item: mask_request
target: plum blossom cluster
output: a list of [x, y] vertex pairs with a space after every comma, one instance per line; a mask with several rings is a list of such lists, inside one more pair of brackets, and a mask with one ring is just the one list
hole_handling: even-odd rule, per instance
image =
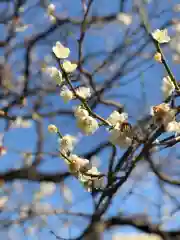
[[[92, 112], [86, 100], [91, 96], [91, 91], [89, 87], [82, 86], [74, 87], [69, 78], [71, 73], [75, 71], [77, 67], [76, 63], [72, 63], [68, 60], [65, 59], [69, 57], [70, 52], [69, 48], [64, 47], [60, 42], [56, 42], [56, 44], [52, 49], [55, 55], [60, 60], [61, 72], [55, 67], [51, 67], [47, 68], [50, 75], [58, 84], [62, 83], [60, 95], [66, 103], [74, 99], [79, 99], [81, 103], [74, 110], [74, 116], [76, 120], [77, 127], [81, 130], [83, 134], [88, 136], [93, 134], [98, 130], [99, 126], [103, 125], [107, 126], [111, 137], [109, 139], [111, 143], [120, 147], [121, 148], [126, 148], [130, 146], [139, 139], [136, 135], [135, 130], [128, 121], [128, 114], [124, 112], [113, 111], [106, 120], [102, 118], [98, 115]], [[49, 132], [58, 134], [58, 140], [60, 156], [64, 160], [68, 167], [70, 172], [90, 191], [91, 191], [93, 187], [98, 189], [102, 187], [104, 180], [104, 175], [100, 173], [96, 167], [91, 165], [90, 161], [75, 154], [73, 152], [78, 141], [76, 137], [69, 134], [63, 136], [55, 125], [50, 124], [48, 127]], [[165, 76], [162, 80], [162, 84], [161, 88], [165, 102], [152, 107], [150, 111], [155, 126], [163, 126], [165, 131], [170, 132], [180, 133], [180, 123], [176, 121], [176, 116], [177, 110], [167, 103], [167, 99], [171, 98], [176, 90], [174, 83], [169, 76]], [[152, 33], [152, 37], [157, 45], [170, 42], [170, 38], [166, 29], [162, 30], [158, 29]], [[162, 63], [163, 61], [161, 51], [154, 55], [155, 60]], [[63, 77], [64, 72], [68, 75]]]
[[[65, 72], [70, 73], [75, 71], [77, 67], [77, 64], [73, 63], [72, 63], [68, 60], [65, 59], [68, 58], [70, 54], [70, 49], [65, 47], [58, 41], [52, 49], [53, 52], [57, 58], [62, 60], [63, 58], [62, 68], [63, 68]], [[63, 74], [54, 66], [49, 66], [51, 67], [47, 67], [43, 70], [46, 72], [50, 75], [51, 78], [55, 80], [57, 84], [60, 84], [64, 82]]]
[[65, 103], [69, 102], [70, 100], [78, 98], [77, 97], [77, 96], [83, 99], [86, 99], [90, 97], [91, 95], [91, 93], [90, 88], [86, 87], [79, 87], [76, 89], [74, 89], [75, 93], [75, 95], [67, 86], [63, 86], [61, 90], [60, 96], [62, 97]]
[[[44, 71], [59, 85], [63, 84], [64, 85], [61, 90], [60, 95], [63, 99], [65, 103], [66, 103], [72, 100], [72, 99], [76, 99], [78, 97], [82, 99], [86, 99], [90, 97], [91, 95], [91, 93], [90, 88], [82, 86], [77, 88], [73, 92], [71, 87], [71, 89], [65, 84], [65, 80], [63, 76], [63, 73], [54, 66], [50, 66], [45, 68]], [[58, 59], [62, 61], [61, 66], [63, 70], [67, 75], [67, 76], [75, 71], [77, 67], [77, 64], [72, 62], [66, 59], [69, 57], [70, 53], [70, 49], [66, 47], [64, 47], [59, 41], [57, 42], [56, 42], [55, 46], [53, 46], [52, 50], [54, 54]]]
[[92, 187], [97, 189], [102, 188], [104, 179], [103, 180], [103, 175], [100, 173], [96, 167], [91, 165], [90, 161], [87, 159], [82, 158], [75, 154], [73, 154], [73, 151], [77, 142], [78, 142], [77, 138], [71, 135], [67, 134], [63, 136], [61, 134], [58, 129], [55, 125], [50, 124], [48, 127], [49, 132], [58, 134], [59, 138], [58, 141], [60, 154], [61, 158], [63, 158], [68, 167], [71, 174], [75, 176], [88, 191], [92, 191]]
[[[178, 134], [180, 133], [180, 122], [178, 122], [176, 121], [176, 117], [177, 109], [171, 108], [170, 104], [168, 103], [161, 103], [161, 104], [151, 107], [151, 108], [150, 112], [153, 117], [154, 123], [160, 126], [161, 125], [163, 125], [165, 131], [170, 132], [174, 132]], [[167, 77], [163, 77], [162, 82], [161, 89], [165, 100], [170, 97], [171, 97], [175, 90], [175, 88], [174, 84], [169, 76], [165, 76]]]

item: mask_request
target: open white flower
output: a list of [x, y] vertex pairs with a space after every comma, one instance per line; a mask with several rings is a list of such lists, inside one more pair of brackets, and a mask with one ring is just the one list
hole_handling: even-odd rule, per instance
[[114, 125], [116, 125], [117, 122], [121, 122], [121, 123], [125, 121], [126, 119], [127, 121], [128, 115], [127, 113], [121, 113], [121, 114], [117, 111], [113, 111], [107, 119], [107, 122], [108, 120], [109, 124]]
[[169, 37], [167, 29], [162, 30], [158, 29], [156, 29], [153, 33], [152, 31], [152, 36], [157, 42], [162, 43], [168, 43], [170, 41], [170, 37]]
[[87, 172], [83, 174], [79, 174], [78, 178], [80, 181], [88, 191], [91, 191], [93, 187], [97, 189], [102, 188], [104, 185], [104, 178], [102, 177], [98, 177], [102, 174], [98, 171], [97, 167], [93, 166], [92, 167], [92, 168], [87, 171]]
[[62, 59], [69, 57], [70, 52], [69, 48], [64, 47], [59, 41], [57, 42], [56, 43], [55, 47], [54, 45], [52, 49], [57, 58]]
[[166, 128], [168, 124], [169, 123], [175, 119], [175, 115], [176, 111], [169, 106], [169, 104], [165, 103], [161, 103], [163, 104], [160, 104], [156, 106], [151, 107], [150, 113], [153, 117], [156, 124], [161, 125], [161, 124]]
[[175, 87], [169, 76], [165, 77], [164, 77], [162, 81], [162, 85], [161, 89], [163, 93], [163, 95], [165, 99], [169, 97], [175, 89]]
[[62, 137], [64, 138], [60, 139], [60, 151], [63, 153], [67, 153], [69, 150], [70, 152], [74, 149], [75, 143], [76, 145], [77, 139], [75, 137], [68, 134], [64, 136]]
[[87, 135], [93, 134], [99, 127], [98, 123], [96, 119], [90, 116], [85, 116], [87, 117], [83, 117], [79, 119], [77, 119], [77, 125], [82, 131], [84, 133]]
[[121, 123], [117, 123], [116, 126], [109, 132], [111, 133], [110, 140], [114, 145], [117, 145], [122, 148], [126, 148], [130, 146], [132, 143], [132, 138], [130, 136], [129, 131], [125, 131], [122, 129], [122, 125]]
[[[92, 176], [87, 176], [87, 175], [86, 176], [87, 176], [87, 178], [93, 178], [94, 177], [96, 178], [97, 176], [101, 174], [98, 170], [96, 166], [92, 166], [92, 168], [88, 170], [87, 173], [88, 175], [92, 175]], [[94, 176], [93, 176], [94, 175]]]
[[89, 160], [87, 159], [80, 158], [80, 157], [74, 154], [72, 154], [67, 158], [71, 161], [69, 162], [67, 162], [69, 166], [70, 171], [73, 172], [77, 172], [84, 168], [85, 166], [89, 164]]
[[69, 89], [67, 86], [64, 86], [61, 91], [60, 94], [60, 95], [63, 99], [65, 103], [66, 103], [73, 99], [74, 97], [74, 95], [72, 91], [70, 90]]
[[77, 64], [73, 63], [69, 62], [71, 61], [65, 60], [62, 65], [64, 70], [68, 73], [75, 71], [77, 67]]
[[89, 115], [88, 111], [83, 108], [80, 106], [76, 107], [76, 108], [74, 112], [74, 114], [76, 118], [80, 118], [89, 116]]
[[86, 87], [82, 87], [84, 86], [80, 87], [76, 89], [76, 93], [81, 97], [85, 99], [90, 97], [91, 96], [91, 92], [90, 88]]
[[117, 20], [123, 23], [123, 24], [128, 26], [129, 25], [132, 23], [132, 16], [126, 13], [122, 12], [118, 14], [116, 18], [117, 18]]
[[170, 132], [174, 132], [180, 134], [180, 122], [172, 121], [173, 122], [169, 122], [166, 128], [166, 131]]
[[53, 66], [54, 67], [47, 67], [45, 70], [50, 76], [52, 78], [56, 81], [57, 84], [59, 84], [63, 82], [62, 74], [61, 73], [57, 68]]

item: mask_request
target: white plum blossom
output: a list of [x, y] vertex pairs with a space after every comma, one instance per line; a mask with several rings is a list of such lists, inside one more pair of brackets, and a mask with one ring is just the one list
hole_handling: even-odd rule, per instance
[[68, 163], [70, 171], [73, 172], [77, 172], [82, 170], [80, 169], [84, 169], [86, 166], [87, 165], [89, 164], [89, 160], [87, 159], [80, 158], [80, 157], [74, 154], [71, 154], [68, 158], [70, 160], [69, 162], [65, 161]]
[[74, 116], [77, 118], [80, 118], [89, 116], [89, 115], [88, 111], [83, 108], [80, 106], [76, 107], [76, 108], [74, 112]]
[[152, 31], [152, 35], [153, 39], [154, 39], [159, 43], [168, 43], [170, 41], [170, 37], [169, 37], [167, 29], [159, 30], [161, 29], [156, 29], [153, 33]]
[[90, 169], [84, 174], [80, 176], [82, 182], [88, 181], [89, 180], [96, 179], [98, 176], [99, 175], [101, 174], [98, 170], [96, 166], [92, 166], [91, 169]]
[[64, 86], [61, 91], [60, 94], [60, 95], [63, 99], [65, 103], [66, 103], [73, 99], [74, 97], [74, 95], [72, 91], [66, 86]]
[[160, 104], [156, 106], [151, 107], [150, 113], [153, 117], [156, 124], [161, 125], [161, 124], [166, 128], [168, 124], [169, 123], [175, 119], [175, 115], [176, 111], [169, 106], [169, 104], [165, 103], [161, 103], [163, 104]]
[[118, 14], [116, 18], [117, 20], [123, 23], [123, 24], [128, 26], [129, 25], [132, 23], [132, 16], [126, 13], [122, 12]]
[[[88, 178], [92, 178], [93, 176], [94, 174], [94, 178], [95, 177], [101, 174], [98, 170], [96, 166], [92, 166], [92, 168], [87, 171], [87, 173], [86, 177]], [[88, 175], [92, 175], [92, 176], [88, 176]]]
[[102, 174], [98, 171], [97, 167], [93, 166], [91, 166], [93, 167], [86, 172], [87, 173], [82, 174], [81, 173], [78, 177], [81, 183], [83, 183], [84, 187], [86, 187], [87, 190], [90, 191], [92, 190], [92, 186], [93, 187], [97, 189], [102, 188], [104, 184], [104, 180], [103, 177], [98, 177]]
[[69, 57], [70, 51], [70, 49], [65, 47], [58, 41], [58, 43], [57, 41], [55, 47], [54, 45], [52, 49], [57, 58], [62, 59]]
[[169, 122], [166, 128], [166, 131], [169, 132], [174, 132], [178, 134], [180, 134], [180, 122], [172, 121], [173, 122]]
[[85, 99], [90, 97], [91, 96], [91, 92], [90, 88], [86, 87], [82, 87], [84, 86], [80, 87], [76, 89], [76, 93], [77, 93], [79, 97], [80, 95], [80, 97]]
[[83, 117], [79, 119], [77, 119], [77, 126], [81, 129], [84, 134], [89, 135], [94, 133], [99, 127], [98, 123], [96, 119], [90, 116], [85, 116], [87, 117]]
[[53, 66], [54, 67], [48, 67], [44, 70], [50, 75], [51, 78], [55, 80], [57, 84], [59, 84], [63, 82], [62, 74], [61, 73], [57, 68]]
[[169, 97], [175, 89], [175, 87], [169, 76], [165, 77], [164, 77], [162, 81], [162, 84], [161, 89], [163, 93], [163, 95], [165, 99]]
[[122, 129], [122, 125], [121, 123], [117, 123], [115, 127], [110, 131], [111, 135], [110, 138], [110, 142], [114, 144], [114, 145], [118, 145], [121, 148], [125, 148], [129, 147], [132, 143], [132, 137], [131, 139], [129, 131], [124, 130]]
[[69, 151], [71, 152], [74, 148], [75, 144], [77, 143], [77, 139], [75, 137], [68, 134], [66, 135], [65, 135], [61, 138], [59, 142], [60, 142], [60, 151], [63, 153], [67, 153]]
[[126, 113], [121, 113], [121, 114], [117, 111], [113, 111], [107, 119], [108, 123], [109, 121], [109, 124], [113, 125], [116, 125], [117, 122], [121, 122], [121, 123], [127, 120], [128, 116], [128, 114]]
[[68, 73], [70, 73], [76, 70], [77, 66], [77, 64], [73, 63], [72, 63], [68, 60], [64, 60], [63, 64], [62, 65], [64, 70]]

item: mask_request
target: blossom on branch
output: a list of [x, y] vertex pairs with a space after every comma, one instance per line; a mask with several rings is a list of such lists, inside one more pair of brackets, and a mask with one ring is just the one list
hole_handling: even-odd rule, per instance
[[68, 134], [64, 136], [59, 140], [60, 146], [60, 151], [63, 153], [71, 152], [74, 148], [75, 144], [76, 144], [77, 140], [75, 137]]
[[111, 143], [114, 143], [112, 144], [117, 145], [121, 148], [125, 148], [129, 147], [132, 143], [131, 130], [130, 124], [129, 124], [126, 122], [122, 123], [118, 122], [112, 130], [110, 130], [111, 135], [110, 138]]
[[61, 91], [60, 94], [60, 95], [63, 99], [65, 103], [66, 103], [73, 99], [74, 97], [74, 95], [72, 91], [66, 86], [64, 86]]
[[77, 119], [77, 126], [81, 129], [84, 134], [89, 135], [94, 133], [99, 127], [98, 123], [96, 119], [90, 116], [85, 116], [87, 117], [84, 117]]
[[91, 92], [90, 88], [86, 87], [82, 87], [84, 86], [77, 88], [76, 91], [77, 95], [80, 96], [80, 97], [85, 99], [90, 97], [91, 96]]
[[72, 64], [69, 60], [65, 60], [62, 65], [64, 70], [68, 73], [74, 72], [76, 70], [77, 66], [77, 64], [73, 63]]
[[61, 84], [63, 81], [62, 75], [60, 71], [55, 67], [54, 66], [52, 67], [47, 67], [45, 70], [50, 76], [53, 80], [55, 80], [57, 84]]
[[72, 173], [81, 171], [81, 169], [85, 169], [86, 166], [89, 165], [89, 160], [87, 159], [80, 158], [80, 157], [74, 154], [72, 154], [67, 158], [71, 161], [70, 162], [66, 161], [66, 163], [68, 163], [70, 171], [71, 173], [72, 171]]
[[92, 188], [99, 189], [103, 188], [104, 186], [104, 178], [100, 175], [102, 174], [98, 171], [97, 167], [93, 166], [92, 165], [91, 169], [89, 169], [86, 173], [82, 174], [79, 175], [79, 179], [80, 181], [83, 185], [89, 192], [92, 191]]
[[165, 103], [161, 103], [163, 104], [160, 104], [156, 106], [151, 107], [150, 113], [153, 117], [154, 122], [158, 125], [163, 125], [165, 129], [169, 123], [175, 120], [175, 116], [176, 110], [172, 109], [169, 105], [170, 104]]
[[159, 43], [168, 43], [170, 41], [170, 37], [169, 37], [167, 29], [162, 30], [158, 29], [156, 29], [153, 33], [152, 31], [152, 35], [153, 39], [154, 39]]
[[77, 107], [76, 108], [74, 112], [74, 114], [76, 118], [80, 118], [89, 116], [89, 115], [88, 111], [83, 108], [84, 107], [79, 106]]
[[69, 57], [70, 51], [70, 49], [65, 47], [58, 41], [54, 47], [53, 45], [53, 49], [52, 47], [53, 52], [57, 58], [62, 59]]
[[114, 125], [117, 125], [115, 124], [119, 122], [121, 123], [128, 119], [128, 114], [126, 113], [121, 113], [121, 114], [117, 111], [113, 111], [107, 119], [107, 122], [108, 120], [109, 124]]

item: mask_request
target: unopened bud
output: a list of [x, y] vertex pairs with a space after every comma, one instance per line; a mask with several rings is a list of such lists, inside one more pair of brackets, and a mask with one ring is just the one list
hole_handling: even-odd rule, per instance
[[51, 124], [49, 125], [48, 126], [48, 131], [51, 133], [57, 133], [58, 131], [57, 127], [55, 125]]
[[162, 63], [162, 57], [161, 53], [157, 52], [156, 52], [154, 56], [154, 60], [160, 63]]

